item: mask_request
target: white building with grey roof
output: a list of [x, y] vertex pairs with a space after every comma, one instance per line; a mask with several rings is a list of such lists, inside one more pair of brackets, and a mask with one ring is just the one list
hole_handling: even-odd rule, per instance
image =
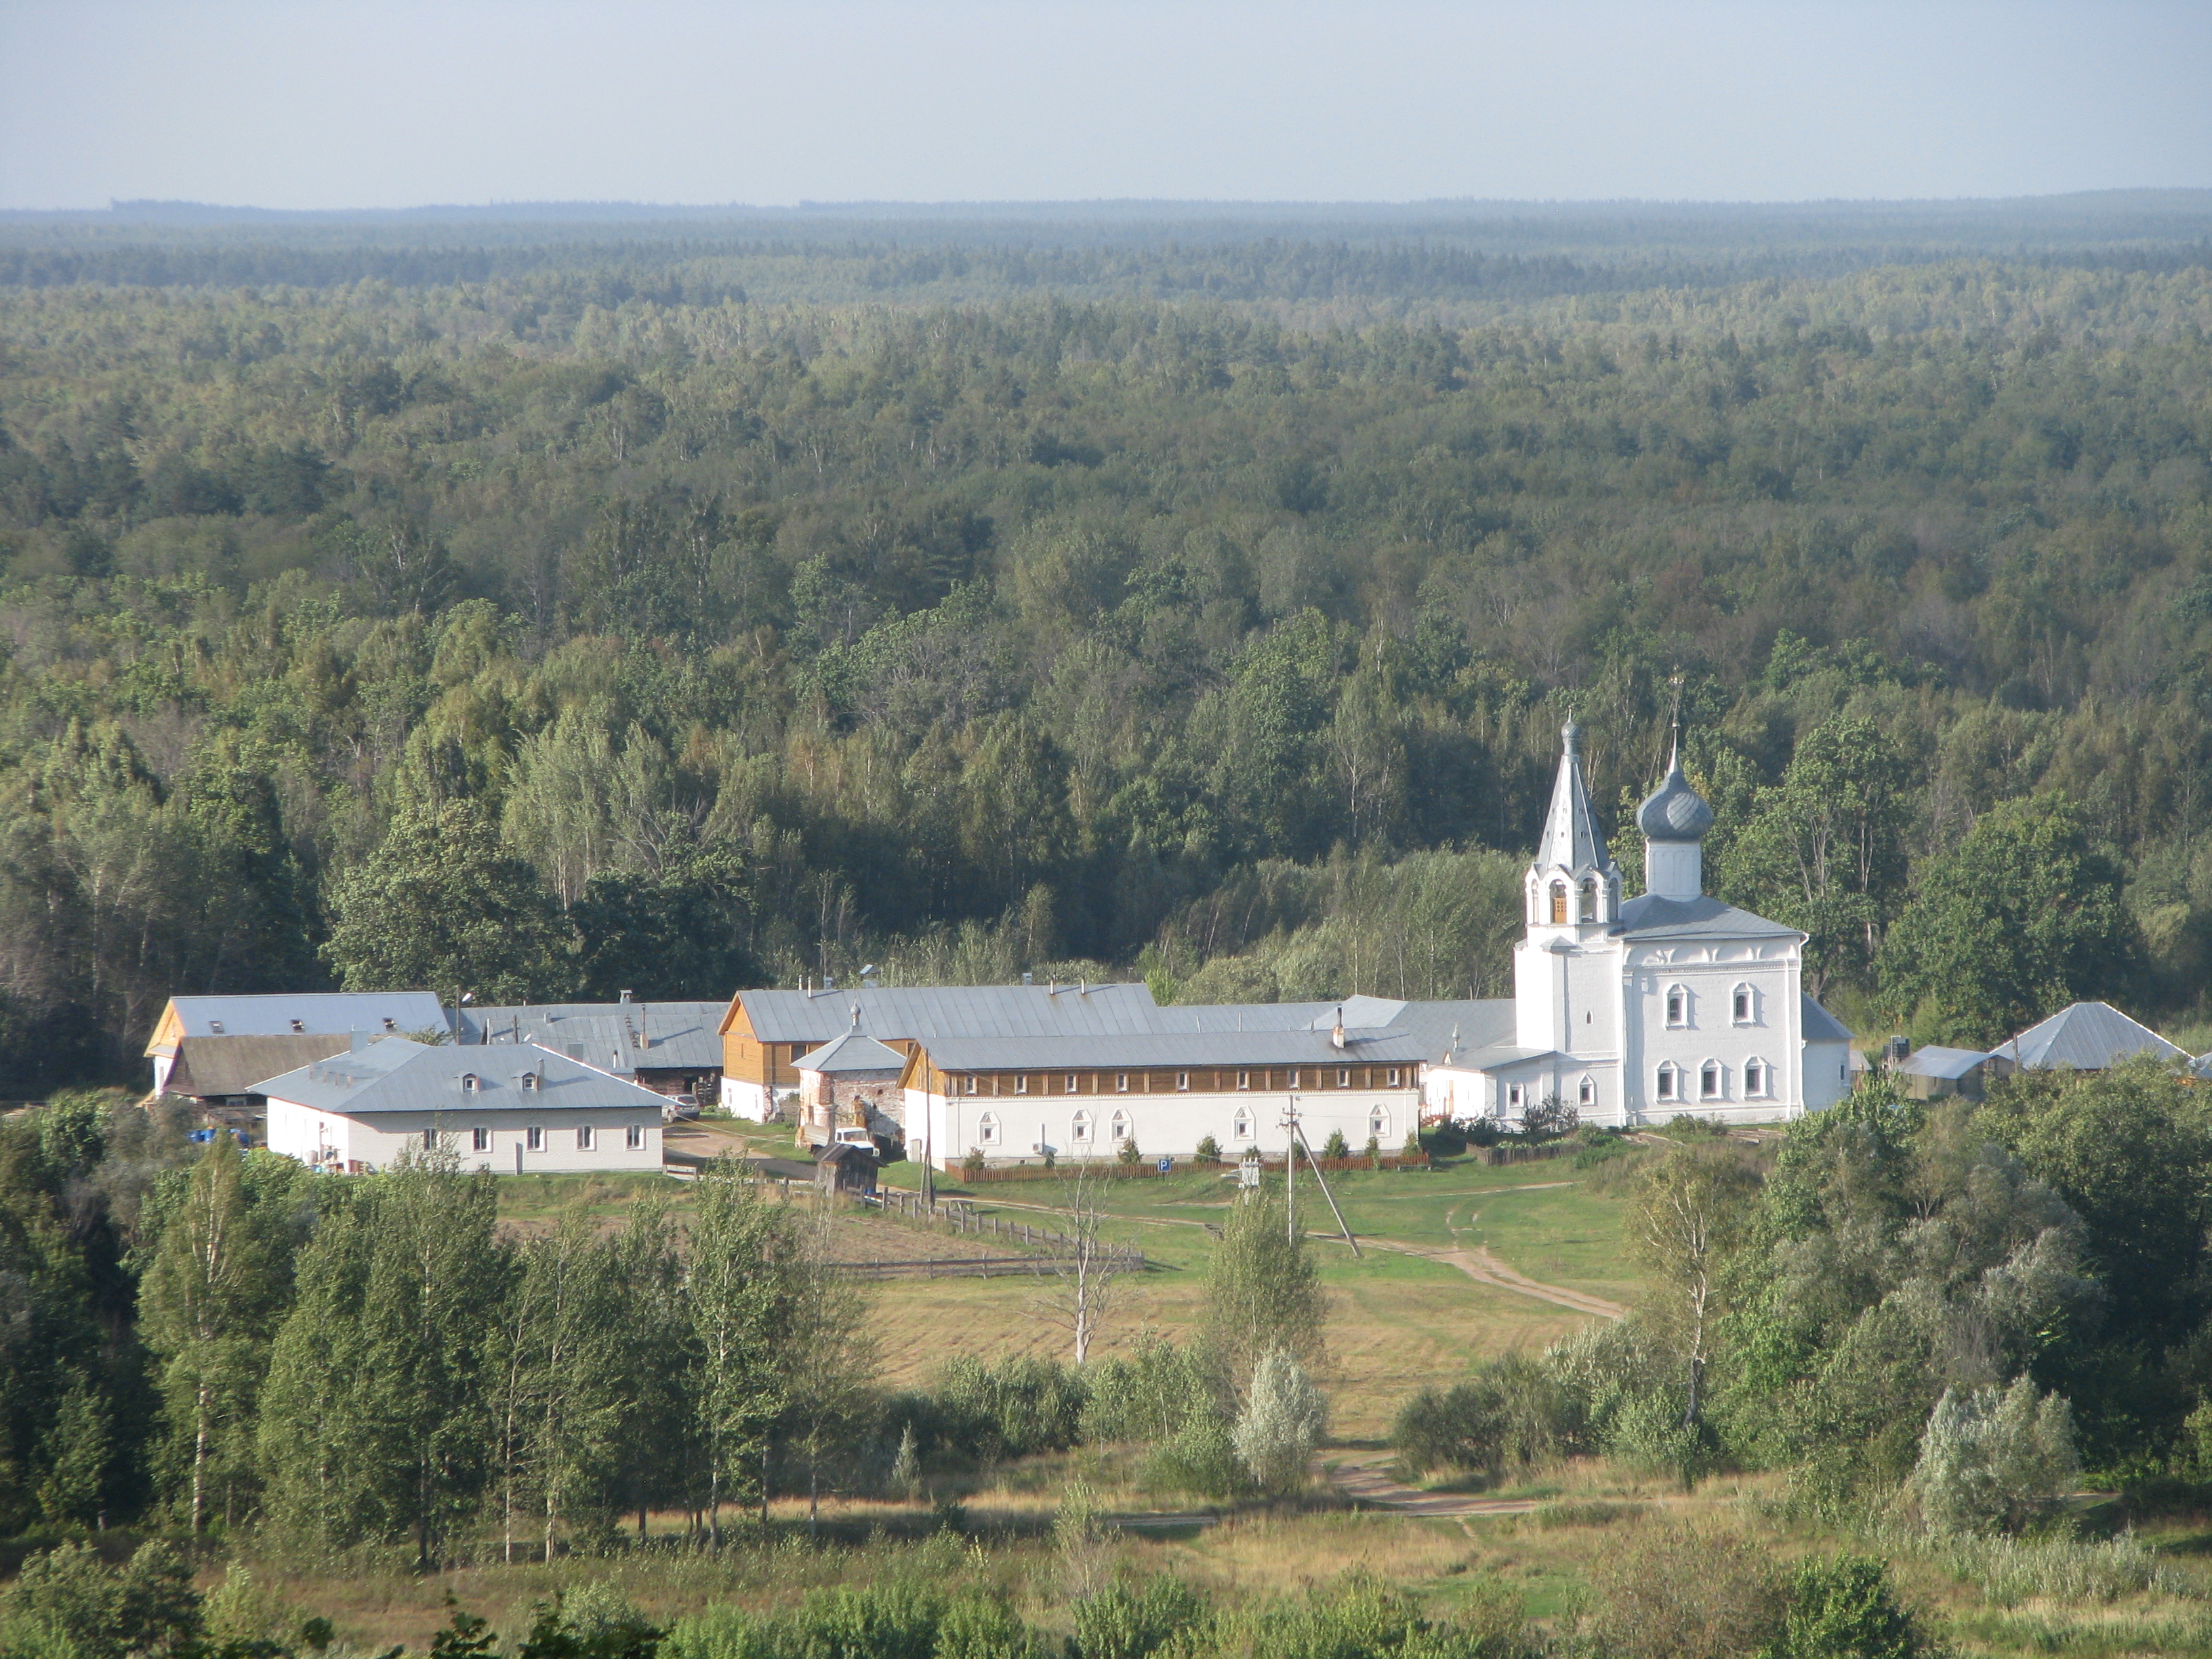
[[458, 1154], [464, 1167], [507, 1174], [659, 1170], [663, 1097], [634, 1083], [534, 1044], [430, 1045], [386, 1036], [261, 1082], [256, 1091], [267, 1098], [267, 1146], [321, 1172], [367, 1173], [391, 1165], [404, 1152], [443, 1146]]
[[1488, 1004], [1446, 1048], [1430, 1055], [1425, 1087], [1429, 1108], [1437, 1116], [1518, 1120], [1549, 1098], [1575, 1109], [1583, 1121], [1626, 1127], [1689, 1114], [1747, 1123], [1790, 1116], [1838, 1101], [1850, 1090], [1850, 1033], [1802, 990], [1803, 933], [1723, 902], [1702, 891], [1702, 841], [1714, 817], [1682, 773], [1678, 750], [1661, 785], [1639, 807], [1637, 823], [1645, 840], [1645, 894], [1625, 899], [1622, 873], [1605, 848], [1580, 769], [1577, 726], [1570, 720], [1547, 822], [1524, 882], [1524, 935], [1514, 950], [1515, 996], [1510, 1004]]

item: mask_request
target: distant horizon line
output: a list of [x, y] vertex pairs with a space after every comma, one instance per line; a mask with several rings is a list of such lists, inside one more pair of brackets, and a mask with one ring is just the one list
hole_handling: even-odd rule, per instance
[[575, 216], [708, 217], [716, 216], [794, 216], [870, 213], [933, 217], [963, 213], [998, 216], [1048, 212], [1118, 216], [1135, 210], [1187, 215], [1204, 213], [1512, 211], [1551, 214], [1583, 210], [1658, 212], [1960, 208], [1984, 209], [2164, 202], [2212, 207], [2212, 186], [2121, 186], [2011, 196], [1826, 197], [1758, 198], [1615, 197], [1434, 197], [1402, 199], [1126, 197], [908, 200], [865, 198], [769, 202], [676, 203], [621, 198], [498, 198], [481, 203], [427, 203], [393, 207], [283, 208], [177, 198], [114, 198], [101, 208], [0, 207], [0, 218], [112, 222], [134, 218], [304, 220], [508, 217], [526, 214]]

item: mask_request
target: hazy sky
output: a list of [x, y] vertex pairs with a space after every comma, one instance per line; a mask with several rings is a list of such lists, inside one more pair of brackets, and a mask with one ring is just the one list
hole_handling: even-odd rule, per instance
[[684, 203], [1141, 198], [1401, 200], [1442, 197], [1779, 199], [2014, 195], [2131, 185], [2212, 185], [2212, 0], [1977, 3], [1609, 3], [1522, 0], [1518, 3], [1095, 3], [790, 0], [782, 5], [483, 0], [181, 0], [165, 4], [0, 0], [0, 207], [100, 207], [112, 198], [155, 198], [297, 208], [612, 198]]

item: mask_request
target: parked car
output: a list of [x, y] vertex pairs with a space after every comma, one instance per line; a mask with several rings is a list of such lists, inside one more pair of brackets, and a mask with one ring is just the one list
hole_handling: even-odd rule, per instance
[[696, 1096], [691, 1094], [682, 1094], [672, 1097], [664, 1107], [664, 1121], [690, 1121], [698, 1119], [701, 1115], [701, 1106]]

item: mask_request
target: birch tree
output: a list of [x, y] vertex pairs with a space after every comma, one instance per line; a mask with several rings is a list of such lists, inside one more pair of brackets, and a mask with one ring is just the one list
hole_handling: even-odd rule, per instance
[[805, 1283], [799, 1245], [788, 1207], [769, 1200], [762, 1185], [747, 1179], [740, 1166], [725, 1155], [702, 1170], [696, 1181], [687, 1288], [698, 1358], [697, 1430], [703, 1445], [709, 1533], [717, 1546], [720, 1541], [720, 1507], [757, 1480], [757, 1461], [770, 1429], [787, 1402], [788, 1379], [779, 1351], [798, 1324]]
[[1680, 1145], [1644, 1175], [1638, 1185], [1633, 1222], [1636, 1252], [1655, 1278], [1650, 1306], [1659, 1326], [1670, 1338], [1685, 1367], [1686, 1403], [1682, 1423], [1694, 1425], [1701, 1411], [1701, 1392], [1714, 1327], [1721, 1313], [1721, 1272], [1728, 1258], [1743, 1238], [1758, 1182], [1744, 1164], [1724, 1148], [1702, 1149]]
[[1086, 1160], [1079, 1160], [1067, 1166], [1058, 1179], [1059, 1201], [1055, 1212], [1066, 1242], [1047, 1261], [1045, 1285], [1032, 1300], [1033, 1316], [1067, 1332], [1072, 1339], [1073, 1362], [1079, 1366], [1086, 1363], [1092, 1343], [1103, 1328], [1111, 1310], [1116, 1279], [1123, 1270], [1127, 1255], [1103, 1237], [1109, 1179]]

